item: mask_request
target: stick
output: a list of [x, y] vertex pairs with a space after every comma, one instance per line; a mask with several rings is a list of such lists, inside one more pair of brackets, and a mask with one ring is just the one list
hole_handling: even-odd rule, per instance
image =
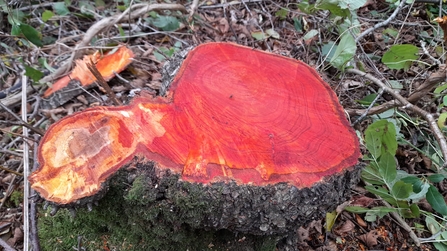
[[[414, 103], [421, 99], [424, 96], [433, 89], [434, 89], [436, 85], [447, 80], [447, 69], [446, 65], [442, 65], [437, 72], [431, 74], [429, 78], [425, 80], [425, 82], [414, 91], [407, 99], [410, 103]], [[359, 116], [366, 112], [367, 112], [367, 115], [377, 114], [396, 107], [400, 105], [396, 100], [392, 100], [380, 105], [373, 107], [368, 111], [365, 109], [346, 109], [346, 112], [351, 116]]]
[[361, 33], [356, 39], [355, 37], [355, 42], [357, 43], [365, 36], [369, 34], [375, 30], [379, 28], [387, 25], [397, 16], [398, 12], [402, 9], [406, 2], [406, 0], [401, 0], [400, 4], [398, 6], [389, 18], [382, 22], [377, 24]]

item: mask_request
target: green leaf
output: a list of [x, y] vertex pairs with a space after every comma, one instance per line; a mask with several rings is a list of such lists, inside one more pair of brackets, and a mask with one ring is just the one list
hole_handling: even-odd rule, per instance
[[401, 179], [403, 182], [408, 183], [413, 185], [413, 192], [417, 193], [421, 191], [423, 183], [421, 179], [417, 177], [413, 176], [408, 176]]
[[391, 69], [397, 69], [397, 70], [401, 69], [408, 70], [411, 65], [411, 63], [419, 57], [417, 54], [419, 50], [416, 46], [409, 44], [402, 44], [398, 45], [394, 45], [384, 54], [381, 61]]
[[351, 11], [357, 10], [361, 7], [365, 5], [366, 1], [367, 0], [339, 0], [338, 3], [338, 4], [342, 9], [346, 9], [353, 10]]
[[54, 14], [52, 11], [46, 10], [42, 13], [42, 19], [45, 23], [46, 22], [51, 18], [55, 15]]
[[374, 100], [377, 96], [379, 94], [375, 93], [371, 93], [373, 94], [370, 94], [366, 96], [362, 99], [361, 100], [357, 100], [358, 103], [364, 105], [370, 105]]
[[340, 17], [347, 17], [350, 15], [350, 11], [347, 9], [343, 9], [339, 6], [338, 1], [339, 0], [320, 0], [316, 2], [315, 5], [316, 8], [330, 11], [332, 15]]
[[42, 65], [48, 70], [51, 72], [55, 72], [56, 69], [55, 69], [49, 65], [46, 58], [42, 57], [38, 59], [38, 62]]
[[267, 38], [267, 37], [264, 32], [260, 31], [255, 31], [251, 32], [252, 37], [259, 41], [259, 40], [263, 40]]
[[361, 176], [363, 180], [371, 184], [376, 185], [383, 185], [385, 184], [381, 174], [379, 172], [378, 167], [375, 167], [372, 162], [371, 164], [369, 165], [362, 170]]
[[280, 37], [279, 33], [278, 33], [273, 29], [268, 29], [267, 28], [266, 33], [269, 37], [272, 37], [276, 39], [279, 39]]
[[420, 210], [417, 204], [414, 203], [410, 205], [410, 209], [415, 218], [419, 218], [420, 216]]
[[329, 62], [330, 60], [333, 56], [337, 47], [337, 46], [334, 41], [328, 41], [326, 44], [325, 42], [321, 48], [321, 52], [322, 54], [325, 58], [325, 60]]
[[394, 197], [389, 194], [388, 190], [385, 189], [385, 188], [377, 186], [372, 186], [369, 185], [365, 186], [365, 189], [370, 192], [381, 197], [383, 199], [393, 205], [396, 206], [398, 203]]
[[157, 27], [162, 29], [164, 31], [172, 31], [177, 30], [180, 26], [180, 24], [177, 18], [172, 16], [162, 16], [160, 15], [152, 21], [152, 24]]
[[282, 20], [286, 19], [286, 18], [288, 14], [288, 10], [284, 8], [279, 9], [276, 13], [275, 11], [275, 15], [277, 18], [278, 16], [280, 20]]
[[95, 8], [90, 1], [80, 1], [79, 4], [80, 10], [81, 8], [81, 13], [83, 13], [85, 15], [93, 17], [93, 13], [95, 12]]
[[346, 63], [350, 61], [353, 57], [355, 55], [356, 49], [356, 44], [354, 39], [352, 35], [348, 32], [346, 32], [342, 37], [340, 42], [338, 45], [333, 57], [331, 58], [330, 63], [336, 68], [340, 70], [343, 70]]
[[436, 183], [440, 182], [444, 180], [445, 176], [441, 174], [434, 174], [429, 176], [428, 175], [427, 179], [432, 182]]
[[431, 205], [434, 210], [444, 216], [447, 216], [447, 206], [443, 196], [442, 196], [436, 188], [432, 185], [431, 184], [428, 190], [426, 198], [429, 204]]
[[381, 33], [384, 34], [389, 35], [394, 38], [398, 36], [399, 33], [398, 30], [392, 28], [388, 28], [386, 29]]
[[430, 232], [431, 234], [435, 234], [439, 232], [441, 228], [440, 225], [435, 219], [433, 215], [430, 214], [425, 217], [425, 221], [427, 228]]
[[53, 9], [56, 13], [56, 14], [61, 16], [65, 16], [70, 14], [70, 12], [67, 7], [65, 3], [66, 2], [57, 2], [53, 3]]
[[[442, 112], [444, 113], [441, 113], [438, 119], [437, 123], [440, 129], [444, 129], [442, 128], [446, 127], [447, 112]], [[446, 95], [445, 97], [447, 97]]]
[[407, 199], [412, 191], [413, 189], [411, 184], [406, 183], [402, 181], [397, 181], [393, 186], [391, 190], [391, 192], [396, 198], [401, 199]]
[[359, 214], [370, 212], [373, 212], [377, 214], [385, 214], [391, 212], [395, 212], [399, 209], [394, 208], [382, 207], [378, 207], [368, 208], [357, 206], [348, 206], [343, 209], [346, 211], [354, 213]]
[[[397, 149], [396, 130], [394, 124], [385, 120], [379, 120], [370, 125], [365, 131], [365, 139], [367, 148], [374, 157], [377, 158], [386, 151], [394, 156]], [[370, 140], [370, 142], [367, 141]]]
[[380, 158], [378, 165], [379, 167], [379, 172], [387, 184], [391, 184], [395, 179], [397, 174], [396, 166], [396, 162], [395, 161], [394, 156], [387, 152], [385, 152]]
[[294, 17], [296, 18], [293, 18], [294, 23], [294, 27], [296, 31], [301, 32], [303, 31], [303, 26], [301, 22], [298, 18]]
[[25, 15], [23, 12], [17, 9], [12, 9], [14, 10], [11, 10], [8, 16], [8, 22], [12, 25], [19, 25], [23, 22]]
[[335, 211], [331, 212], [327, 212], [326, 215], [326, 228], [325, 226], [327, 232], [331, 231], [332, 228], [335, 223], [337, 216], [337, 212]]
[[30, 42], [39, 47], [42, 47], [43, 45], [42, 41], [41, 40], [41, 33], [39, 32], [31, 26], [26, 24], [20, 24], [19, 28], [23, 34]]
[[18, 36], [22, 34], [21, 30], [19, 26], [20, 25], [12, 25], [11, 34], [13, 36]]
[[437, 94], [441, 94], [440, 93], [447, 89], [447, 84], [445, 84], [438, 86], [433, 92], [433, 93]]
[[38, 82], [43, 76], [44, 74], [40, 71], [33, 68], [29, 66], [25, 65], [25, 75], [31, 78], [34, 82]]
[[316, 36], [317, 36], [319, 32], [317, 31], [319, 30], [313, 29], [309, 31], [303, 36], [303, 38], [302, 39], [306, 41], [307, 40], [311, 39]]

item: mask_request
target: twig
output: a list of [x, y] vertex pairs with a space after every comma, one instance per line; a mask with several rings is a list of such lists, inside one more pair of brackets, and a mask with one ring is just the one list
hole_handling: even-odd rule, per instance
[[177, 4], [155, 4], [143, 3], [141, 4], [136, 4], [126, 9], [123, 13], [108, 17], [101, 20], [90, 27], [85, 34], [81, 42], [76, 45], [73, 52], [68, 60], [66, 64], [62, 65], [58, 70], [46, 77], [42, 78], [39, 82], [42, 83], [46, 83], [58, 78], [67, 72], [71, 67], [74, 60], [80, 57], [82, 53], [82, 49], [89, 44], [93, 37], [97, 35], [99, 32], [120, 22], [126, 22], [141, 16], [151, 11], [164, 10], [178, 10], [183, 12], [187, 12], [183, 5]]
[[[0, 107], [1, 107], [11, 115], [19, 121], [19, 125], [22, 126], [23, 126], [41, 135], [43, 135], [43, 131], [37, 128], [35, 128], [24, 121], [28, 120], [26, 118], [25, 116], [25, 120], [22, 119], [18, 116], [12, 111], [7, 107], [0, 102]], [[20, 92], [24, 95], [27, 95], [27, 92]], [[22, 114], [23, 112], [23, 106], [22, 108]], [[2, 122], [4, 121], [0, 121], [0, 123]]]
[[435, 61], [435, 64], [440, 65], [441, 65], [441, 64], [440, 60], [437, 59], [432, 56], [428, 51], [425, 46], [426, 45], [425, 41], [421, 40], [420, 41], [421, 47], [423, 50], [424, 54], [428, 56], [434, 63]]
[[10, 169], [2, 166], [0, 166], [0, 169], [14, 174], [19, 176], [23, 176], [23, 174], [21, 173]]
[[369, 34], [375, 30], [381, 27], [388, 25], [396, 16], [398, 12], [402, 9], [406, 2], [406, 0], [401, 0], [400, 4], [397, 7], [394, 11], [390, 16], [389, 18], [382, 22], [377, 24], [361, 33], [355, 40], [356, 44], [357, 43], [365, 36]]
[[37, 128], [22, 121], [21, 120], [17, 122], [13, 121], [10, 121], [0, 120], [0, 124], [10, 125], [14, 125], [23, 126], [40, 135], [43, 135], [44, 133], [41, 129]]
[[199, 0], [193, 0], [193, 1], [190, 7], [189, 20], [190, 21], [191, 21], [193, 16], [197, 9], [198, 8]]
[[29, 137], [25, 138], [22, 134], [15, 133], [4, 129], [0, 128], [0, 132], [1, 131], [5, 133], [14, 135], [18, 137], [24, 138], [29, 140], [34, 141], [34, 139]]
[[216, 8], [229, 7], [229, 6], [241, 4], [247, 2], [249, 3], [262, 2], [266, 0], [243, 0], [241, 1], [232, 1], [227, 3], [211, 5], [202, 5], [198, 8], [201, 9], [209, 9]]
[[[24, 233], [24, 243], [23, 245], [24, 251], [28, 251], [29, 249], [29, 202], [29, 183], [28, 179], [29, 171], [29, 145], [24, 141], [23, 148], [24, 151], [23, 154], [24, 167], [23, 165], [24, 173], [24, 187], [23, 210], [23, 217], [24, 227], [23, 225]], [[27, 121], [27, 96], [26, 92], [22, 92], [22, 104], [21, 108], [22, 116], [22, 120], [23, 122]], [[28, 82], [28, 78], [23, 72], [22, 77], [22, 90], [26, 90], [26, 87]], [[28, 129], [24, 126], [22, 129], [23, 135], [24, 137], [28, 137]]]
[[413, 111], [422, 117], [426, 120], [436, 139], [439, 144], [442, 154], [444, 158], [444, 163], [441, 169], [447, 166], [447, 143], [445, 138], [438, 126], [435, 120], [431, 114], [414, 105], [411, 103], [397, 92], [396, 92], [390, 87], [386, 85], [381, 81], [370, 74], [364, 72], [356, 69], [349, 69], [345, 72], [353, 73], [369, 79], [377, 85], [382, 88], [396, 99], [396, 100], [403, 109], [409, 109]]
[[116, 105], [123, 105], [121, 101], [118, 100], [115, 94], [111, 89], [110, 87], [96, 67], [92, 60], [90, 60], [90, 63], [87, 63], [86, 66], [95, 77], [98, 83], [104, 88], [107, 93], [112, 99], [112, 100], [115, 104]]
[[[36, 201], [32, 199], [31, 198], [30, 205], [30, 240], [33, 250], [37, 250], [36, 251], [40, 250], [40, 242], [38, 237], [37, 218], [37, 214]], [[34, 159], [37, 159], [37, 152], [38, 144], [36, 143], [35, 142], [34, 147], [35, 150], [33, 154]], [[34, 161], [33, 167], [32, 171], [33, 171], [37, 170], [38, 166], [38, 165], [37, 161]], [[35, 190], [31, 190], [31, 197], [36, 196], [37, 194]], [[34, 135], [34, 139], [38, 142], [38, 135]]]
[[[397, 212], [390, 212], [390, 213], [401, 226], [403, 228], [408, 232], [413, 241], [414, 241], [415, 245], [419, 247], [421, 243], [419, 239], [412, 229], [405, 221]], [[387, 207], [389, 208], [393, 208], [389, 203], [382, 199], [381, 198], [382, 203]]]
[[0, 247], [1, 245], [4, 249], [4, 251], [17, 251], [11, 247], [1, 238], [0, 239]]
[[381, 88], [379, 92], [375, 98], [368, 107], [364, 113], [355, 120], [352, 124], [353, 127], [355, 125], [364, 119], [368, 114], [368, 113], [375, 105], [378, 100], [383, 94], [385, 90]]
[[[441, 65], [438, 71], [431, 74], [429, 78], [425, 80], [423, 84], [416, 89], [407, 99], [410, 103], [414, 103], [418, 101], [429, 92], [438, 84], [447, 80], [447, 69], [446, 65]], [[402, 105], [394, 99], [383, 104], [374, 107], [370, 109], [367, 113], [367, 115], [376, 114], [383, 112], [390, 109]], [[359, 116], [365, 113], [366, 109], [346, 109], [346, 112], [351, 116]]]

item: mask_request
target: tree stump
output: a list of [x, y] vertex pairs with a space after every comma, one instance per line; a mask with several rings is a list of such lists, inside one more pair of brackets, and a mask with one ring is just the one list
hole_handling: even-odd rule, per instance
[[238, 233], [290, 240], [283, 249], [291, 248], [296, 241], [295, 231], [301, 226], [324, 215], [349, 198], [351, 188], [358, 182], [359, 170], [356, 166], [360, 153], [357, 137], [347, 120], [335, 94], [311, 67], [299, 61], [228, 43], [209, 43], [197, 47], [190, 52], [175, 76], [165, 96], [137, 98], [130, 106], [93, 108], [67, 117], [51, 126], [39, 146], [39, 169], [29, 177], [32, 186], [44, 198], [62, 206], [93, 201], [104, 186], [106, 181], [122, 167], [131, 162], [129, 184], [124, 196], [133, 203], [146, 207], [148, 212], [157, 211], [156, 219], [161, 223], [173, 224], [172, 229], [188, 228], [218, 231], [222, 229]]

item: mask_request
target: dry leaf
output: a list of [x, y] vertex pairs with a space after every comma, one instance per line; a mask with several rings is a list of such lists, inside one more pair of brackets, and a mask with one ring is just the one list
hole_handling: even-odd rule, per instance
[[378, 242], [377, 240], [379, 236], [379, 234], [377, 230], [372, 230], [366, 234], [361, 235], [357, 237], [357, 238], [363, 242], [370, 248], [378, 244]]
[[355, 214], [356, 220], [359, 225], [363, 227], [367, 227], [367, 225], [365, 221], [357, 214]]
[[441, 27], [444, 33], [444, 41], [446, 41], [447, 43], [447, 16], [443, 16], [442, 18], [440, 17], [435, 18], [433, 21], [437, 22]]
[[341, 236], [342, 234], [351, 232], [355, 227], [355, 225], [352, 221], [348, 220], [344, 222], [343, 225], [335, 230], [334, 231], [336, 234]]

